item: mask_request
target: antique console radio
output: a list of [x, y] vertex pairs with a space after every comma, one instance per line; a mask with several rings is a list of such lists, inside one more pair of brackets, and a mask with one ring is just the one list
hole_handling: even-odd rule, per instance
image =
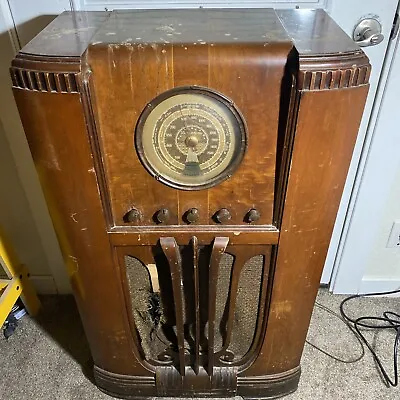
[[247, 399], [278, 397], [296, 390], [300, 374], [300, 360], [319, 281], [368, 88], [370, 66], [365, 55], [323, 11], [225, 10], [195, 10], [62, 13], [15, 57], [11, 71], [16, 101], [59, 239], [94, 360], [94, 372], [97, 385], [107, 393], [127, 399], [144, 399], [156, 396], [183, 397], [226, 397], [240, 395]]

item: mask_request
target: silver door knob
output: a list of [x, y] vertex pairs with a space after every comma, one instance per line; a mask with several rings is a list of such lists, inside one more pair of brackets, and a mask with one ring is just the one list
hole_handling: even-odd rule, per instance
[[373, 18], [365, 18], [360, 21], [356, 26], [353, 33], [353, 39], [360, 47], [373, 46], [378, 44], [382, 42], [385, 36], [381, 33], [382, 31], [382, 27], [380, 23], [377, 19]]

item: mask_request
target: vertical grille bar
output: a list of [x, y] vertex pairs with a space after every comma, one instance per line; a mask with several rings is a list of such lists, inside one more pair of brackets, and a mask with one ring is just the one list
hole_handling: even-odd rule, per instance
[[200, 374], [199, 373], [200, 355], [200, 287], [199, 264], [198, 266], [199, 258], [199, 253], [198, 240], [195, 236], [192, 238], [193, 258], [193, 267], [194, 281], [195, 297], [194, 301], [195, 305], [195, 351], [194, 370], [196, 375]]
[[63, 91], [60, 79], [60, 75], [58, 74], [54, 74], [55, 82], [57, 91], [60, 92], [62, 92]]
[[184, 305], [183, 290], [183, 286], [182, 263], [179, 248], [174, 238], [170, 237], [160, 238], [160, 243], [163, 251], [168, 261], [170, 268], [175, 309], [176, 326], [179, 356], [179, 371], [182, 377], [185, 375], [185, 360], [184, 337], [184, 314], [183, 309]]
[[225, 337], [223, 340], [223, 347], [219, 353], [223, 354], [228, 348], [230, 344], [232, 335], [235, 307], [236, 309], [236, 303], [239, 281], [241, 272], [244, 265], [248, 257], [245, 254], [235, 255], [235, 259], [233, 267], [232, 274], [230, 289], [229, 297], [228, 314], [226, 332]]
[[17, 77], [16, 76], [16, 72], [14, 68], [10, 68], [11, 77], [13, 85], [14, 86], [19, 86], [18, 83]]
[[214, 364], [214, 348], [215, 328], [216, 306], [217, 285], [218, 279], [219, 264], [229, 242], [229, 238], [223, 237], [215, 237], [210, 258], [209, 273], [209, 295], [208, 318], [208, 364], [207, 368], [209, 376], [212, 376]]
[[47, 90], [46, 85], [44, 79], [44, 74], [39, 72], [35, 72], [35, 75], [38, 88], [39, 91], [45, 91]]
[[26, 81], [25, 82], [23, 71], [19, 69], [17, 69], [17, 76], [19, 80], [19, 84], [21, 85], [18, 85], [22, 88], [27, 88]]
[[32, 72], [28, 71], [27, 73], [27, 77], [29, 82], [29, 88], [32, 90], [37, 90], [37, 86], [35, 80], [34, 74]]
[[65, 81], [67, 90], [67, 92], [71, 93], [73, 91], [70, 79], [68, 78], [70, 78], [69, 74], [65, 73], [64, 76]]

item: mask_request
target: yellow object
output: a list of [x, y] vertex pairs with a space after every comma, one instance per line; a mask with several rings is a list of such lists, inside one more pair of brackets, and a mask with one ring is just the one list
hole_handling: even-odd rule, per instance
[[26, 267], [20, 263], [11, 245], [6, 242], [4, 234], [0, 231], [0, 263], [3, 267], [9, 279], [0, 279], [0, 327], [3, 325], [13, 306], [20, 296], [27, 310], [30, 315], [36, 315], [40, 307], [40, 302], [32, 285], [29, 279], [29, 273]]

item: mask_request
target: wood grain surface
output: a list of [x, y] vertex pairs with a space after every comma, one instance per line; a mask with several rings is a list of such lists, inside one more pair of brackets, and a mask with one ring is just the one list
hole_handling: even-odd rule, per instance
[[[324, 11], [222, 10], [140, 11], [108, 13], [64, 13], [20, 52], [13, 62], [11, 73], [16, 101], [65, 260], [94, 360], [96, 383], [107, 393], [126, 398], [150, 399], [158, 395], [242, 396], [249, 399], [278, 397], [296, 390], [300, 374], [300, 360], [320, 278], [368, 89], [370, 66], [367, 58]], [[233, 101], [243, 115], [247, 125], [248, 147], [243, 161], [231, 178], [210, 189], [189, 192], [172, 188], [155, 180], [142, 165], [136, 153], [134, 142], [135, 127], [142, 110], [158, 95], [169, 89], [189, 85], [204, 86], [222, 93]], [[134, 320], [125, 262], [127, 256], [135, 257], [146, 267], [160, 270], [166, 282], [173, 274], [174, 290], [171, 296], [179, 339], [177, 350], [169, 366], [145, 359], [138, 330]], [[253, 285], [260, 295], [253, 340], [243, 357], [229, 364], [229, 347], [237, 305], [240, 274], [246, 262], [253, 256], [263, 256], [262, 277]], [[208, 355], [200, 343], [200, 302], [209, 301], [206, 314], [210, 338], [216, 327], [214, 302], [207, 297], [209, 288], [213, 297], [217, 297], [216, 277], [221, 269], [218, 259], [225, 250], [235, 259], [225, 309], [227, 317], [225, 344]], [[186, 354], [183, 311], [188, 289], [182, 293], [182, 275], [188, 274], [193, 269], [195, 338], [193, 354]], [[227, 208], [233, 217], [222, 225], [211, 218], [220, 208]], [[199, 220], [189, 226], [182, 217], [190, 208], [198, 208]], [[159, 209], [169, 209], [170, 220], [158, 225], [153, 216]], [[245, 223], [244, 216], [253, 207], [261, 213], [261, 219], [251, 224]], [[132, 207], [140, 210], [140, 219], [129, 223], [124, 216]], [[199, 277], [210, 272], [206, 291]], [[161, 263], [158, 252], [165, 254], [167, 261]], [[208, 346], [216, 347], [213, 336]], [[228, 365], [219, 356], [228, 356]]]
[[[182, 217], [187, 210], [193, 207], [198, 208], [200, 215], [198, 225], [215, 225], [212, 216], [221, 208], [228, 208], [232, 216], [227, 225], [247, 225], [243, 218], [251, 208], [259, 209], [262, 218], [254, 224], [261, 225], [271, 224], [273, 211], [277, 136], [281, 87], [287, 56], [291, 48], [291, 44], [249, 45], [207, 45], [201, 46], [189, 44], [179, 46], [165, 45], [97, 45], [89, 46], [86, 62], [90, 69], [90, 89], [97, 134], [99, 138], [101, 155], [104, 165], [107, 188], [106, 198], [112, 211], [113, 220], [110, 225], [124, 226], [123, 215], [133, 207], [139, 210], [143, 216], [142, 221], [135, 225], [155, 225], [154, 214], [161, 208], [169, 209], [171, 215], [168, 225], [186, 225]], [[241, 164], [232, 177], [215, 187], [190, 193], [169, 187], [153, 178], [143, 167], [133, 145], [136, 123], [142, 111], [150, 101], [166, 90], [185, 85], [195, 85], [204, 86], [222, 93], [233, 101], [242, 113], [247, 124], [248, 136], [248, 148]]]
[[115, 271], [114, 260], [107, 233], [96, 178], [81, 102], [78, 94], [44, 93], [15, 89], [14, 94], [29, 144], [55, 227], [66, 265], [95, 363], [102, 368], [122, 373], [144, 374], [146, 370], [137, 362], [131, 342], [127, 316], [123, 311], [125, 307], [120, 283]]
[[257, 361], [244, 373], [247, 375], [264, 373], [273, 374], [289, 370], [299, 365], [311, 315], [342, 192], [368, 89], [367, 85], [362, 87], [339, 90], [302, 92], [297, 122], [297, 126], [287, 190], [277, 256], [267, 328], [263, 346]]

